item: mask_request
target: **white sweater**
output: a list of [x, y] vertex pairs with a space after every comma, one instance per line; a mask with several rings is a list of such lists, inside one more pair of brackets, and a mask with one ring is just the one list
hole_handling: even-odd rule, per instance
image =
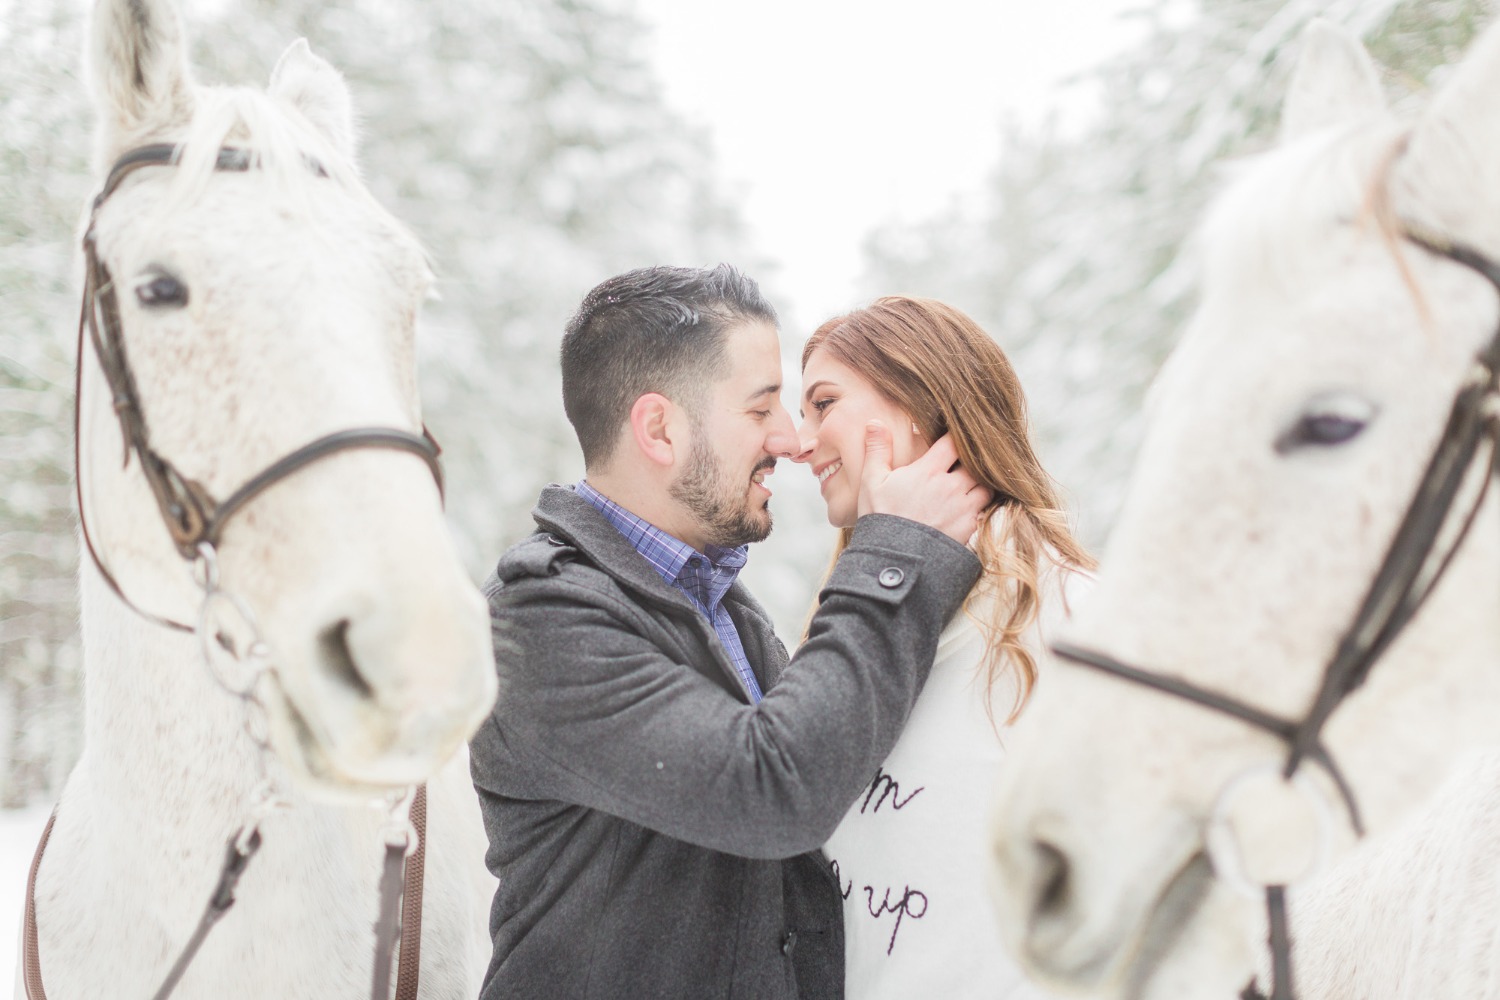
[[[1007, 670], [990, 693], [994, 722], [985, 710], [984, 633], [962, 610], [941, 634], [932, 671], [896, 747], [824, 847], [845, 897], [846, 1000], [971, 1000], [1037, 1000], [1048, 995], [1028, 983], [1004, 950], [986, 887], [991, 817], [990, 795], [1006, 755], [1001, 725], [1014, 704], [1015, 685]], [[1043, 683], [1048, 656], [1044, 643], [1072, 603], [1089, 581], [1084, 574], [1046, 567], [1042, 573], [1040, 621], [1024, 639], [1037, 658], [1039, 681]]]

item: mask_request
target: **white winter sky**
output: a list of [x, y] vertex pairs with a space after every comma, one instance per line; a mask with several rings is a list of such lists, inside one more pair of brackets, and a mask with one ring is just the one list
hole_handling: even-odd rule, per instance
[[1120, 14], [1140, 6], [1137, 0], [739, 0], [635, 0], [638, 11], [654, 28], [651, 55], [671, 104], [695, 123], [709, 128], [720, 162], [759, 246], [780, 268], [771, 278], [788, 333], [798, 338], [827, 316], [854, 307], [862, 240], [878, 223], [919, 220], [976, 191], [1000, 156], [1000, 127], [1004, 119], [1035, 127], [1056, 111], [1065, 123], [1086, 120], [1094, 105], [1088, 88], [1064, 82], [1141, 37], [1138, 22]]

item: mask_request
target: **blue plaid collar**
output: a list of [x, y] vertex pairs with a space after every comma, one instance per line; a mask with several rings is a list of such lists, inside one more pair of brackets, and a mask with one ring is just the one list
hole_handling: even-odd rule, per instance
[[[575, 492], [597, 509], [632, 545], [669, 584], [687, 590], [711, 611], [732, 584], [748, 559], [748, 545], [731, 548], [709, 545], [700, 553], [689, 544], [665, 532], [617, 504], [597, 491], [584, 479], [574, 485]], [[700, 584], [694, 577], [702, 578], [705, 592], [699, 594]], [[709, 566], [701, 566], [705, 556]]]
[[748, 659], [733, 619], [721, 601], [731, 588], [747, 558], [747, 547], [727, 548], [709, 546], [701, 553], [603, 496], [584, 480], [574, 486], [575, 494], [596, 508], [608, 523], [612, 525], [661, 576], [668, 586], [685, 596], [706, 618], [715, 632], [750, 703], [758, 703], [763, 695], [759, 681]]

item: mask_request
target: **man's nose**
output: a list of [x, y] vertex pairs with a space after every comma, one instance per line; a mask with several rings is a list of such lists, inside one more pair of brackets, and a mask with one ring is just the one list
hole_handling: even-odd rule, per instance
[[796, 428], [789, 413], [782, 410], [773, 418], [775, 423], [767, 435], [764, 449], [771, 455], [793, 459], [802, 449]]

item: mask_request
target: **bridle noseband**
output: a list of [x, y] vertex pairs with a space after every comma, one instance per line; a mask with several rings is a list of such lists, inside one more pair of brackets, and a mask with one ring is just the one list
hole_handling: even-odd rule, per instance
[[[424, 427], [420, 435], [399, 428], [373, 427], [340, 430], [310, 441], [265, 468], [221, 501], [154, 449], [126, 349], [115, 286], [97, 251], [95, 226], [100, 208], [128, 176], [145, 167], [176, 165], [182, 149], [178, 145], [157, 144], [140, 147], [119, 158], [94, 201], [83, 241], [86, 272], [78, 339], [78, 359], [75, 382], [75, 469], [81, 530], [89, 556], [107, 584], [123, 602], [154, 622], [180, 631], [193, 632], [190, 625], [147, 612], [128, 598], [97, 552], [83, 504], [82, 465], [79, 455], [84, 341], [87, 336], [107, 383], [124, 442], [126, 463], [134, 454], [175, 547], [185, 560], [197, 561], [205, 543], [216, 548], [228, 521], [264, 491], [303, 468], [333, 454], [354, 449], [376, 448], [408, 451], [425, 461], [442, 491], [443, 481], [437, 442]], [[215, 170], [245, 173], [255, 162], [249, 150], [225, 148], [218, 151]], [[309, 168], [322, 176], [322, 166], [310, 161]]]
[[[1230, 716], [1272, 735], [1288, 746], [1282, 777], [1290, 779], [1305, 759], [1320, 765], [1334, 780], [1356, 833], [1364, 835], [1363, 821], [1351, 787], [1324, 744], [1322, 734], [1325, 724], [1346, 698], [1363, 685], [1387, 649], [1431, 595], [1469, 533], [1500, 465], [1500, 421], [1494, 407], [1500, 396], [1500, 331], [1498, 327], [1457, 393], [1442, 434], [1382, 562], [1354, 618], [1341, 637], [1310, 708], [1300, 720], [1276, 716], [1239, 699], [1178, 678], [1129, 665], [1103, 653], [1065, 641], [1051, 647], [1059, 657]], [[1265, 886], [1273, 967], [1272, 1000], [1293, 1000], [1290, 959], [1291, 944], [1285, 912], [1285, 886]], [[1500, 266], [1478, 251], [1407, 224], [1403, 236], [1420, 247], [1478, 272], [1500, 292]], [[1451, 544], [1441, 553], [1435, 547], [1464, 481], [1485, 441], [1489, 443], [1489, 474]], [[1241, 997], [1263, 999], [1253, 979]]]

